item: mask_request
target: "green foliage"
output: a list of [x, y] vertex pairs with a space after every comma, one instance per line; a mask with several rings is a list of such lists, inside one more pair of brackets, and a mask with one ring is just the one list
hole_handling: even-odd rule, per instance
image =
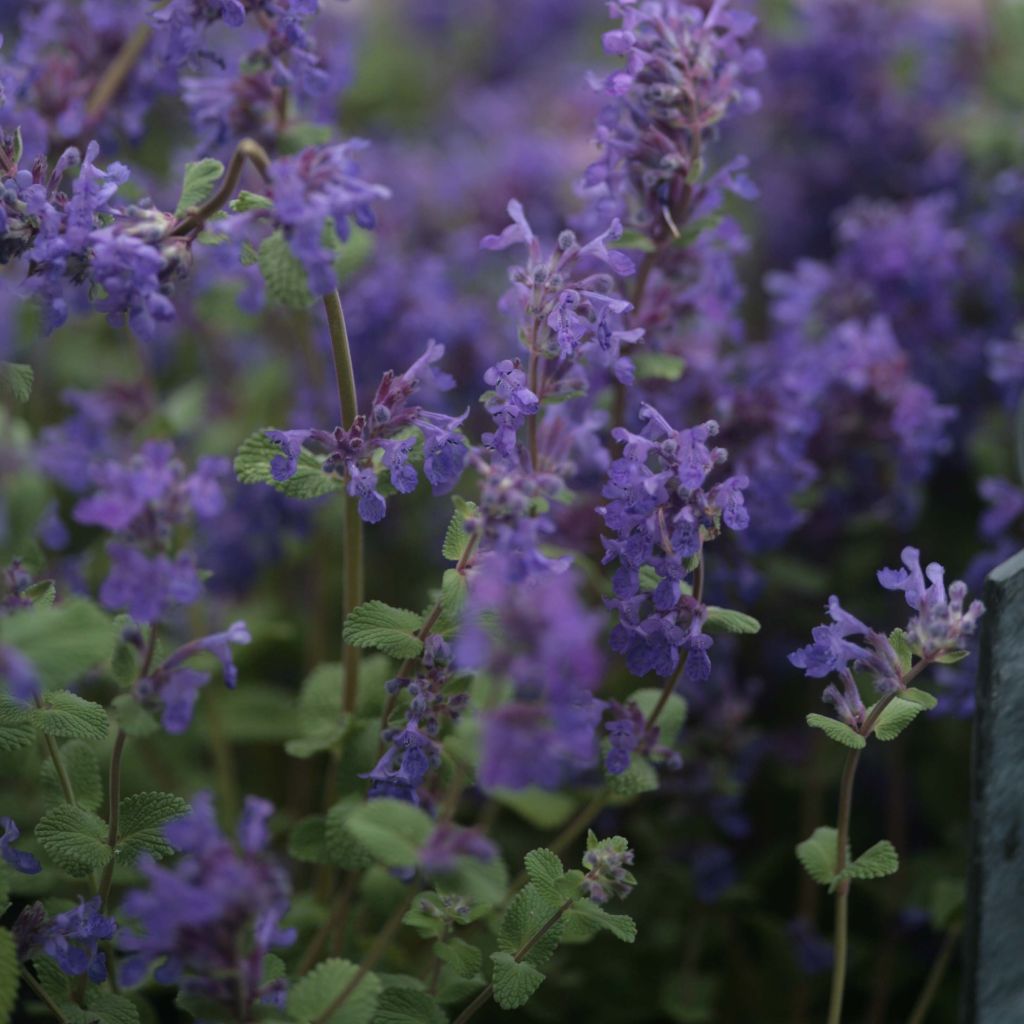
[[0, 362], [0, 394], [7, 394], [19, 403], [27, 403], [30, 397], [34, 380], [34, 372], [31, 366], [24, 364], [5, 362]]
[[565, 874], [564, 867], [559, 857], [552, 851], [545, 848], [539, 848], [527, 853], [524, 859], [525, 869], [530, 880], [538, 895], [554, 909], [560, 907], [567, 898], [559, 884]]
[[9, 698], [0, 697], [0, 751], [14, 751], [29, 745], [36, 739], [36, 733], [31, 722], [30, 712]]
[[[658, 743], [669, 747], [673, 746], [685, 721], [688, 711], [687, 701], [679, 693], [672, 693], [664, 705], [657, 720], [659, 734]], [[657, 687], [644, 687], [636, 690], [630, 695], [629, 700], [635, 703], [645, 718], [649, 719], [661, 698], [662, 690]]]
[[926, 691], [911, 687], [901, 692], [900, 697], [903, 700], [918, 704], [926, 710], [930, 710], [937, 706], [938, 701], [936, 697]]
[[331, 863], [346, 870], [358, 870], [370, 866], [374, 861], [373, 855], [355, 836], [348, 827], [348, 820], [353, 810], [364, 805], [362, 799], [357, 796], [350, 796], [331, 807], [326, 817], [324, 839], [326, 852]]
[[905, 699], [901, 697], [895, 697], [884, 709], [874, 725], [873, 734], [878, 740], [887, 741], [894, 739], [925, 709], [922, 703]]
[[318, 664], [303, 681], [299, 700], [298, 717], [298, 736], [288, 740], [285, 744], [285, 751], [293, 757], [306, 758], [336, 747], [345, 733], [346, 725], [341, 706], [341, 689], [344, 670], [339, 662]]
[[244, 484], [267, 484], [289, 497], [306, 500], [313, 499], [342, 490], [343, 484], [339, 477], [323, 471], [321, 462], [311, 452], [301, 449], [295, 474], [286, 481], [276, 481], [271, 472], [271, 461], [281, 455], [281, 448], [261, 430], [249, 435], [239, 446], [234, 461], [234, 469], [237, 479]]
[[509, 1010], [523, 1006], [537, 990], [545, 979], [544, 974], [527, 961], [518, 961], [508, 952], [496, 952], [490, 955], [494, 966], [492, 980], [495, 1001], [502, 1009]]
[[630, 799], [646, 792], [652, 792], [658, 789], [658, 775], [657, 770], [648, 758], [634, 753], [626, 770], [618, 774], [606, 774], [605, 781], [609, 794], [619, 799]]
[[291, 858], [308, 863], [321, 864], [328, 863], [328, 856], [325, 835], [326, 816], [322, 815], [314, 815], [302, 819], [290, 831], [288, 841], [288, 853]]
[[416, 866], [419, 852], [433, 829], [433, 823], [427, 812], [404, 801], [383, 798], [360, 804], [349, 812], [345, 823], [348, 831], [376, 860], [388, 867], [404, 868]]
[[527, 787], [521, 790], [497, 789], [490, 791], [490, 797], [502, 806], [511, 810], [536, 828], [543, 830], [556, 830], [568, 821], [578, 806], [578, 802], [569, 794], [541, 789], [537, 787]]
[[107, 658], [111, 652], [112, 642], [108, 617], [93, 603], [83, 599], [73, 599], [51, 607], [38, 605], [0, 620], [0, 643], [15, 647], [31, 661], [44, 688], [55, 689], [67, 685]]
[[441, 595], [442, 620], [453, 628], [457, 624], [467, 597], [467, 581], [465, 575], [456, 569], [447, 569], [443, 575]]
[[67, 804], [62, 804], [46, 812], [36, 827], [35, 834], [49, 856], [60, 868], [73, 877], [83, 877], [104, 866], [110, 858], [111, 852], [107, 842], [107, 824], [95, 814], [82, 808]]
[[888, 876], [897, 872], [899, 867], [899, 860], [897, 852], [891, 842], [887, 840], [880, 840], [846, 866], [839, 876], [839, 880], [848, 878], [862, 880], [869, 880]]
[[375, 648], [397, 659], [404, 659], [419, 656], [424, 645], [416, 634], [422, 624], [421, 617], [416, 613], [403, 609], [394, 608], [381, 601], [373, 600], [358, 606], [350, 613], [344, 624], [343, 635], [345, 642], [364, 648]]
[[446, 941], [435, 943], [434, 948], [435, 955], [459, 976], [468, 979], [474, 978], [479, 972], [482, 964], [482, 954], [478, 948], [458, 938], [451, 938]]
[[214, 158], [205, 158], [198, 161], [186, 164], [181, 193], [175, 212], [175, 217], [182, 217], [190, 210], [199, 206], [209, 198], [224, 172], [224, 165]]
[[446, 1024], [447, 1018], [434, 999], [426, 992], [409, 987], [395, 987], [387, 989], [380, 994], [376, 1011], [373, 1017], [373, 1024]]
[[160, 730], [159, 722], [147, 709], [143, 708], [131, 694], [120, 694], [111, 701], [111, 710], [119, 726], [128, 736], [136, 738], [144, 738]]
[[6, 1024], [10, 1021], [18, 993], [20, 979], [19, 974], [19, 966], [13, 936], [7, 928], [0, 928], [0, 1024]]
[[41, 706], [30, 710], [32, 724], [43, 734], [55, 737], [98, 741], [105, 738], [109, 727], [107, 712], [101, 705], [88, 701], [69, 691], [59, 691], [43, 695]]
[[848, 725], [830, 717], [815, 713], [806, 715], [807, 724], [824, 732], [833, 741], [852, 749], [863, 749], [866, 744], [865, 738]]
[[272, 200], [266, 196], [246, 190], [241, 190], [236, 197], [228, 206], [233, 212], [240, 213], [258, 209], [270, 209], [273, 205]]
[[668, 353], [649, 351], [639, 351], [632, 355], [637, 380], [660, 380], [670, 382], [675, 382], [681, 379], [685, 371], [686, 363], [682, 357]]
[[270, 301], [290, 309], [301, 310], [307, 309], [314, 302], [314, 297], [310, 291], [306, 272], [302, 264], [294, 254], [288, 241], [282, 231], [277, 230], [263, 241], [258, 249], [257, 262], [265, 282], [267, 296]]
[[[73, 790], [76, 804], [87, 811], [98, 811], [103, 800], [103, 787], [99, 762], [94, 751], [94, 745], [84, 740], [73, 740], [60, 747], [60, 756]], [[53, 762], [49, 759], [42, 765], [41, 782], [44, 798], [48, 807], [59, 805], [66, 800]]]
[[137, 1007], [128, 997], [92, 987], [87, 993], [85, 1010], [70, 1003], [61, 1007], [70, 1024], [139, 1024], [139, 1013]]
[[[291, 1019], [302, 1024], [312, 1024], [320, 1019], [328, 1009], [348, 987], [354, 979], [358, 970], [357, 965], [347, 960], [332, 958], [322, 962], [291, 987], [286, 1008]], [[381, 982], [374, 973], [368, 972], [341, 1007], [326, 1017], [325, 1024], [371, 1024], [381, 990]]]
[[[537, 890], [531, 882], [522, 888], [510, 901], [500, 924], [497, 938], [499, 949], [515, 955], [552, 918], [553, 912], [549, 903]], [[536, 966], [540, 966], [549, 960], [557, 947], [564, 922], [559, 921], [544, 934], [532, 947], [525, 959]]]
[[595, 933], [601, 930], [607, 931], [621, 941], [631, 944], [635, 941], [637, 930], [635, 922], [629, 915], [617, 914], [610, 914], [592, 900], [584, 898], [576, 901], [566, 914], [566, 929], [582, 926]]
[[188, 813], [191, 807], [184, 799], [173, 794], [160, 792], [144, 792], [121, 800], [118, 825], [118, 840], [115, 852], [119, 863], [132, 864], [142, 852], [146, 852], [156, 859], [173, 854], [173, 848], [164, 837], [164, 828], [167, 823]]
[[454, 562], [458, 562], [464, 554], [470, 542], [471, 535], [466, 528], [466, 523], [477, 515], [478, 509], [476, 504], [457, 496], [452, 498], [455, 509], [447, 527], [442, 552], [444, 557]]
[[970, 652], [966, 650], [955, 650], [939, 656], [935, 660], [936, 664], [949, 665], [955, 664], [968, 657]]
[[814, 881], [823, 885], [831, 885], [836, 875], [837, 861], [837, 830], [830, 827], [817, 827], [809, 838], [798, 844], [795, 849], [797, 858]]
[[707, 614], [706, 627], [709, 632], [721, 632], [745, 635], [757, 634], [761, 628], [760, 621], [745, 613], [716, 606], [707, 606]]
[[899, 659], [901, 671], [905, 674], [910, 670], [913, 658], [913, 651], [908, 637], [905, 631], [901, 628], [897, 628], [892, 631], [889, 636], [889, 641]]

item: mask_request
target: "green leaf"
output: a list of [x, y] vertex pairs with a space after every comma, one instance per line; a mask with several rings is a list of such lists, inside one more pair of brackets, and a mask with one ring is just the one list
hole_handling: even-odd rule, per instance
[[24, 592], [24, 596], [28, 597], [35, 606], [48, 607], [53, 605], [55, 600], [56, 594], [55, 583], [51, 580], [40, 580], [26, 588]]
[[889, 641], [898, 658], [902, 672], [905, 673], [909, 671], [911, 667], [913, 658], [913, 651], [908, 637], [905, 631], [901, 628], [897, 628], [892, 631], [889, 636]]
[[441, 594], [441, 604], [443, 619], [454, 628], [457, 624], [467, 597], [467, 582], [464, 574], [455, 569], [447, 569], [443, 575]]
[[111, 852], [107, 842], [107, 824], [95, 814], [78, 807], [67, 804], [62, 804], [48, 811], [36, 826], [35, 834], [48, 854], [59, 867], [73, 877], [83, 877], [104, 866], [110, 858]]
[[43, 695], [41, 707], [31, 709], [32, 723], [39, 731], [49, 736], [97, 741], [106, 738], [109, 722], [106, 711], [101, 705], [88, 701], [69, 691], [58, 691]]
[[433, 822], [425, 811], [406, 802], [383, 797], [354, 807], [348, 815], [345, 823], [348, 831], [375, 859], [386, 866], [399, 868], [415, 866], [421, 849], [433, 828]]
[[436, 942], [433, 948], [436, 955], [440, 959], [459, 976], [468, 979], [475, 977], [480, 970], [482, 962], [482, 955], [480, 950], [459, 938], [453, 938], [443, 942]]
[[[537, 891], [531, 882], [522, 888], [509, 903], [500, 925], [497, 940], [499, 948], [508, 953], [515, 953], [520, 949], [547, 924], [553, 915], [550, 905]], [[533, 946], [525, 959], [539, 967], [548, 961], [557, 947], [564, 922], [559, 921], [545, 933], [541, 939]]]
[[288, 853], [292, 858], [307, 863], [322, 864], [329, 863], [325, 835], [326, 819], [324, 815], [315, 815], [303, 819], [290, 830], [288, 842]]
[[231, 211], [239, 213], [259, 209], [270, 209], [273, 205], [272, 200], [267, 196], [246, 190], [241, 190], [236, 197], [229, 205]]
[[822, 731], [832, 740], [852, 749], [863, 749], [866, 744], [865, 738], [848, 725], [835, 719], [816, 713], [806, 715], [807, 724]]
[[509, 952], [497, 952], [490, 955], [494, 966], [492, 981], [495, 1002], [503, 1009], [508, 1010], [524, 1006], [545, 980], [544, 974], [531, 964], [525, 961], [516, 961]]
[[139, 1013], [137, 1007], [128, 997], [93, 988], [87, 994], [85, 1020], [92, 1024], [139, 1024]]
[[742, 612], [721, 608], [717, 606], [707, 606], [707, 619], [705, 625], [709, 631], [746, 635], [756, 634], [760, 631], [761, 626], [758, 620]]
[[[287, 1003], [288, 1015], [299, 1024], [312, 1024], [320, 1019], [353, 981], [358, 971], [357, 965], [347, 960], [332, 958], [322, 962], [291, 987]], [[340, 1008], [324, 1018], [324, 1024], [370, 1024], [376, 1008], [382, 984], [375, 974], [369, 972], [362, 978], [357, 987]]]
[[167, 823], [190, 812], [190, 807], [187, 801], [176, 795], [162, 792], [146, 792], [133, 795], [122, 800], [120, 806], [117, 847], [115, 851], [118, 863], [132, 864], [143, 851], [158, 860], [173, 853], [174, 849], [164, 837], [164, 829]]
[[[657, 722], [659, 732], [658, 743], [671, 748], [677, 740], [688, 711], [686, 700], [679, 693], [672, 693], [661, 710]], [[636, 704], [647, 721], [663, 695], [660, 687], [643, 687], [634, 691], [628, 699]]]
[[884, 709], [874, 725], [873, 733], [878, 740], [889, 741], [897, 737], [924, 709], [922, 704], [896, 697]]
[[30, 397], [34, 380], [34, 372], [31, 366], [24, 364], [4, 362], [0, 362], [0, 393], [9, 395], [16, 401], [20, 403], [27, 403]]
[[111, 709], [119, 726], [128, 736], [136, 738], [143, 738], [159, 731], [160, 725], [154, 715], [140, 705], [132, 694], [120, 694], [111, 701]]
[[446, 1024], [448, 1019], [435, 1000], [428, 993], [411, 988], [389, 988], [381, 993], [373, 1020], [373, 1024]]
[[609, 792], [614, 798], [631, 798], [647, 792], [652, 792], [658, 789], [659, 781], [657, 770], [647, 757], [634, 753], [628, 766], [624, 772], [617, 774], [606, 774], [605, 782]]
[[937, 664], [948, 665], [956, 664], [969, 656], [970, 652], [966, 650], [955, 650], [942, 655], [934, 659]]
[[51, 607], [36, 606], [0, 620], [0, 643], [15, 647], [31, 661], [44, 688], [53, 689], [65, 686], [107, 658], [112, 648], [112, 638], [108, 618], [94, 603], [81, 599], [73, 599]]
[[453, 498], [455, 510], [447, 527], [442, 552], [444, 557], [454, 562], [458, 562], [462, 557], [471, 539], [471, 535], [465, 528], [466, 522], [476, 516], [478, 508], [475, 503], [459, 498]]
[[277, 481], [271, 473], [271, 461], [281, 455], [281, 448], [261, 430], [249, 435], [238, 448], [234, 462], [234, 469], [237, 479], [244, 484], [267, 484], [289, 497], [306, 500], [337, 492], [343, 489], [343, 482], [335, 475], [324, 471], [321, 463], [314, 454], [302, 448], [295, 474], [286, 481]]
[[416, 613], [403, 609], [394, 608], [381, 601], [375, 600], [357, 606], [346, 618], [343, 630], [343, 640], [358, 647], [378, 649], [397, 659], [405, 659], [418, 656], [424, 647], [416, 633], [422, 625], [421, 617]]
[[837, 830], [829, 827], [817, 827], [810, 837], [797, 845], [795, 851], [798, 859], [812, 879], [819, 884], [830, 885], [835, 878], [837, 859]]
[[[84, 740], [73, 740], [60, 747], [60, 756], [73, 790], [76, 805], [88, 811], [98, 811], [103, 800], [103, 787], [99, 763], [94, 750], [94, 745]], [[42, 766], [41, 781], [44, 798], [48, 808], [65, 802], [64, 794], [52, 760], [47, 759]]]
[[258, 264], [266, 285], [267, 296], [273, 302], [291, 309], [304, 310], [315, 300], [308, 286], [307, 274], [302, 264], [294, 254], [283, 232], [278, 230], [264, 240], [258, 250]]
[[900, 699], [913, 703], [918, 704], [925, 710], [930, 710], [937, 706], [938, 702], [937, 698], [930, 693], [916, 688], [910, 687], [900, 693]]
[[190, 210], [201, 205], [213, 192], [216, 184], [224, 172], [224, 165], [214, 158], [205, 158], [198, 161], [186, 164], [181, 193], [175, 212], [175, 217], [183, 217]]
[[887, 840], [881, 840], [872, 846], [849, 864], [839, 876], [840, 880], [848, 878], [862, 880], [869, 880], [888, 876], [897, 872], [899, 867], [899, 860], [897, 852], [892, 843]]
[[620, 237], [614, 244], [614, 248], [625, 249], [635, 249], [640, 251], [652, 253], [656, 251], [656, 246], [654, 242], [650, 237], [632, 229], [628, 229], [623, 231]]
[[547, 791], [534, 786], [518, 790], [503, 789], [499, 788], [489, 791], [489, 797], [502, 806], [511, 810], [536, 828], [547, 831], [558, 829], [567, 822], [579, 805], [571, 795], [554, 791]]
[[556, 910], [566, 899], [558, 885], [565, 873], [564, 867], [559, 857], [552, 851], [545, 848], [539, 848], [527, 853], [524, 859], [526, 871], [538, 894]]
[[31, 721], [31, 713], [28, 709], [6, 697], [0, 697], [0, 751], [14, 751], [33, 743], [36, 739], [36, 734]]
[[642, 350], [632, 355], [632, 360], [635, 366], [636, 378], [640, 380], [661, 380], [671, 382], [675, 382], [681, 379], [686, 367], [686, 362], [682, 357], [666, 353]]
[[574, 917], [596, 930], [604, 930], [609, 932], [621, 941], [632, 944], [635, 940], [637, 933], [635, 921], [629, 915], [611, 914], [589, 899], [583, 899], [576, 902], [567, 913], [570, 924]]
[[0, 1024], [6, 1024], [10, 1021], [17, 998], [20, 980], [19, 965], [14, 940], [11, 932], [5, 928], [0, 928]]

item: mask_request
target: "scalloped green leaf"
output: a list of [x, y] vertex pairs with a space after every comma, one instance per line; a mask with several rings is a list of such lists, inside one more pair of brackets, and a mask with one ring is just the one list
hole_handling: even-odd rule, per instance
[[475, 503], [456, 497], [453, 501], [455, 509], [447, 527], [442, 552], [444, 557], [454, 562], [458, 562], [463, 556], [472, 536], [465, 528], [467, 521], [471, 519], [477, 514], [478, 508]]
[[[103, 801], [104, 790], [99, 762], [92, 743], [84, 740], [73, 740], [60, 746], [60, 756], [71, 785], [77, 805], [88, 811], [98, 811]], [[41, 783], [44, 799], [48, 807], [65, 803], [65, 797], [53, 762], [47, 758], [41, 769]]]
[[354, 981], [359, 969], [356, 964], [344, 959], [332, 958], [322, 962], [291, 987], [287, 1002], [288, 1015], [298, 1024], [313, 1024], [322, 1020], [324, 1024], [370, 1024], [377, 1006], [382, 986], [379, 978], [372, 972], [367, 972], [339, 1009], [329, 1012], [330, 1008]]
[[104, 866], [110, 858], [111, 852], [107, 842], [107, 824], [95, 814], [76, 806], [62, 804], [46, 812], [36, 827], [35, 834], [51, 859], [63, 870], [74, 877], [83, 877]]
[[343, 630], [344, 642], [363, 648], [375, 648], [397, 659], [405, 659], [418, 656], [422, 652], [423, 643], [416, 634], [422, 624], [421, 616], [409, 610], [394, 608], [379, 600], [373, 600], [358, 606], [347, 616]]
[[98, 741], [106, 737], [109, 727], [109, 720], [105, 708], [68, 691], [59, 691], [42, 695], [41, 706], [30, 710], [32, 724], [43, 734], [55, 737]]
[[497, 952], [490, 955], [494, 966], [492, 980], [495, 1001], [502, 1009], [509, 1010], [524, 1006], [545, 980], [545, 975], [528, 961], [518, 961], [508, 952]]
[[811, 836], [800, 843], [795, 848], [796, 856], [810, 877], [816, 882], [823, 885], [830, 885], [836, 876], [837, 856], [837, 830], [830, 827], [820, 827], [815, 829]]
[[32, 725], [30, 711], [25, 707], [6, 697], [0, 697], [0, 751], [12, 751], [20, 749], [33, 743], [36, 739], [36, 732]]
[[20, 981], [19, 963], [16, 953], [16, 949], [12, 933], [7, 928], [0, 928], [0, 1024], [9, 1024], [17, 999]]
[[306, 270], [293, 252], [289, 243], [282, 231], [278, 230], [262, 241], [257, 253], [257, 262], [265, 283], [267, 296], [270, 301], [290, 309], [303, 310], [313, 304], [314, 297], [309, 287]]
[[906, 700], [901, 697], [895, 697], [884, 709], [874, 725], [873, 734], [878, 740], [887, 741], [895, 739], [925, 709], [921, 703]]
[[554, 908], [558, 907], [566, 900], [558, 885], [565, 873], [564, 865], [558, 856], [552, 851], [545, 848], [538, 848], [526, 854], [524, 861], [526, 871], [538, 894]]
[[118, 828], [118, 840], [115, 852], [119, 864], [132, 864], [143, 851], [158, 860], [173, 853], [174, 849], [164, 837], [164, 830], [167, 823], [190, 812], [190, 804], [175, 794], [160, 792], [146, 792], [129, 796], [121, 801]]
[[600, 930], [608, 931], [619, 940], [631, 944], [635, 941], [637, 934], [637, 927], [633, 918], [628, 915], [609, 913], [590, 899], [583, 899], [576, 902], [567, 912], [567, 926], [571, 926], [574, 920], [581, 922], [595, 931]]
[[381, 993], [373, 1020], [373, 1024], [447, 1024], [448, 1019], [435, 1000], [426, 992], [410, 988], [389, 988]]
[[249, 435], [241, 444], [237, 450], [233, 465], [237, 479], [244, 484], [267, 484], [289, 497], [301, 500], [310, 500], [341, 491], [344, 485], [340, 478], [323, 470], [321, 461], [312, 453], [305, 449], [301, 450], [296, 471], [292, 477], [284, 481], [278, 481], [272, 475], [271, 462], [281, 455], [281, 447], [261, 430]]
[[345, 819], [345, 828], [377, 861], [389, 867], [406, 868], [415, 866], [421, 849], [434, 827], [432, 820], [425, 811], [406, 802], [395, 799], [381, 798], [353, 807]]
[[209, 198], [224, 172], [224, 166], [220, 161], [213, 158], [204, 158], [199, 161], [187, 163], [185, 169], [180, 197], [175, 210], [175, 217], [182, 217], [190, 210], [199, 206]]
[[27, 403], [30, 397], [34, 380], [34, 372], [31, 366], [24, 364], [5, 362], [0, 362], [0, 394], [7, 394], [19, 403]]
[[436, 955], [441, 960], [459, 976], [468, 979], [475, 977], [480, 971], [482, 963], [482, 954], [480, 949], [459, 938], [452, 938], [445, 941], [436, 942], [433, 947]]
[[757, 634], [761, 628], [760, 621], [745, 613], [716, 606], [707, 606], [707, 619], [705, 625], [709, 632], [723, 632], [744, 635], [750, 635]]
[[936, 707], [938, 703], [937, 698], [929, 692], [919, 689], [911, 687], [901, 692], [900, 697], [903, 700], [920, 705], [925, 710], [930, 710]]
[[807, 724], [824, 732], [833, 741], [852, 749], [863, 749], [867, 743], [864, 737], [847, 724], [826, 716], [815, 713], [806, 715]]
[[892, 843], [887, 840], [881, 840], [873, 845], [850, 863], [840, 874], [839, 879], [850, 878], [860, 880], [870, 880], [888, 876], [897, 872], [899, 867], [899, 858], [896, 850]]

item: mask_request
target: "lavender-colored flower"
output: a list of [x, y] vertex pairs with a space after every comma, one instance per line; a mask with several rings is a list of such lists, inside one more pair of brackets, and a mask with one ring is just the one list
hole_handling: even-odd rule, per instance
[[135, 683], [132, 693], [141, 705], [160, 713], [163, 726], [170, 734], [181, 734], [189, 727], [199, 691], [210, 681], [210, 673], [185, 666], [186, 661], [204, 653], [213, 654], [221, 663], [225, 685], [232, 690], [237, 685], [238, 673], [233, 660], [232, 645], [248, 645], [252, 638], [244, 622], [236, 621], [225, 631], [190, 641], [179, 648], [156, 668]]
[[418, 854], [418, 864], [426, 875], [440, 874], [454, 870], [462, 858], [469, 858], [489, 863], [499, 855], [499, 849], [493, 841], [476, 829], [464, 828], [454, 825], [449, 822], [441, 822], [431, 833]]
[[596, 642], [602, 618], [580, 604], [573, 573], [542, 573], [519, 583], [511, 583], [497, 553], [476, 568], [465, 613], [466, 618], [454, 650], [458, 665], [479, 670], [511, 688], [508, 701], [483, 714], [479, 782], [485, 788], [522, 788], [531, 784], [554, 789], [574, 773], [594, 766], [598, 756], [598, 727], [604, 704], [593, 696], [603, 673]]
[[973, 600], [968, 608], [964, 609], [967, 587], [962, 581], [954, 581], [949, 587], [948, 597], [944, 581], [944, 568], [937, 563], [929, 563], [922, 574], [919, 549], [907, 546], [901, 553], [901, 559], [905, 568], [878, 570], [878, 580], [885, 589], [902, 591], [909, 606], [919, 613], [910, 620], [906, 630], [912, 644], [922, 657], [930, 658], [963, 646], [966, 639], [974, 633], [977, 623], [985, 609], [981, 601]]
[[19, 960], [25, 962], [42, 953], [53, 958], [62, 972], [70, 976], [87, 975], [90, 980], [98, 984], [107, 979], [107, 967], [105, 957], [99, 950], [100, 942], [112, 938], [118, 930], [114, 918], [102, 916], [100, 896], [96, 896], [88, 901], [81, 901], [78, 907], [50, 917], [41, 903], [37, 902], [24, 908], [14, 924], [12, 930]]
[[121, 966], [121, 981], [129, 987], [140, 982], [151, 965], [156, 963], [155, 979], [162, 984], [179, 984], [183, 992], [217, 1002], [230, 1015], [242, 1013], [247, 1020], [257, 1003], [279, 999], [279, 985], [261, 983], [264, 956], [275, 948], [292, 944], [296, 932], [279, 927], [290, 901], [290, 882], [284, 869], [264, 850], [270, 838], [265, 822], [274, 809], [266, 800], [248, 796], [239, 826], [237, 845], [219, 831], [210, 794], [201, 792], [193, 800], [193, 813], [166, 826], [167, 841], [184, 854], [173, 867], [163, 867], [146, 858], [139, 867], [149, 886], [128, 892], [120, 910], [133, 925], [120, 931], [117, 945], [128, 954]]
[[[665, 677], [675, 672], [682, 651], [686, 653], [686, 675], [691, 682], [709, 678], [711, 664], [707, 652], [713, 641], [702, 631], [707, 613], [699, 593], [695, 595], [685, 578], [694, 572], [702, 557], [704, 544], [720, 536], [724, 525], [739, 532], [750, 525], [742, 494], [749, 482], [745, 476], [730, 477], [704, 491], [706, 477], [726, 459], [726, 450], [707, 446], [719, 430], [716, 421], [678, 432], [650, 405], [641, 406], [642, 434], [634, 434], [620, 427], [612, 435], [624, 444], [623, 456], [611, 464], [603, 493], [610, 503], [597, 510], [615, 536], [603, 538], [605, 549], [604, 563], [619, 562], [613, 578], [614, 597], [608, 603], [618, 611], [621, 619], [612, 634], [611, 648], [625, 655], [629, 671], [641, 677], [652, 670]], [[640, 570], [653, 570], [659, 580], [653, 591], [642, 590]]]
[[434, 366], [444, 355], [444, 347], [431, 340], [422, 356], [404, 373], [385, 372], [374, 396], [369, 414], [359, 414], [349, 428], [337, 427], [331, 432], [315, 429], [265, 431], [267, 437], [278, 445], [282, 452], [270, 461], [273, 479], [284, 482], [296, 474], [303, 445], [326, 455], [322, 470], [343, 477], [348, 495], [358, 498], [358, 514], [368, 523], [379, 523], [386, 515], [386, 499], [380, 490], [380, 467], [386, 468], [391, 486], [400, 493], [409, 493], [417, 487], [417, 473], [410, 460], [417, 438], [409, 432], [418, 428], [423, 440], [424, 472], [437, 494], [450, 492], [461, 474], [467, 450], [459, 430], [469, 411], [458, 418], [435, 412], [409, 402], [419, 387], [446, 380]]
[[100, 590], [100, 601], [109, 609], [126, 611], [139, 623], [153, 623], [166, 616], [172, 609], [194, 603], [202, 595], [202, 583], [194, 557], [190, 552], [181, 552], [174, 558], [161, 554], [149, 557], [137, 548], [121, 542], [111, 542], [107, 547], [111, 568]]
[[6, 684], [8, 694], [16, 701], [28, 703], [41, 693], [41, 685], [35, 668], [27, 657], [14, 647], [0, 645], [0, 677]]
[[585, 894], [596, 903], [602, 904], [614, 898], [625, 899], [636, 886], [636, 879], [628, 869], [634, 864], [634, 853], [629, 847], [626, 839], [619, 836], [598, 840], [593, 831], [588, 831], [587, 847], [582, 862], [587, 874], [582, 883]]
[[0, 817], [0, 858], [19, 872], [26, 874], [35, 874], [41, 871], [42, 866], [36, 857], [29, 852], [16, 850], [14, 846], [21, 834], [19, 829], [13, 819], [9, 817]]

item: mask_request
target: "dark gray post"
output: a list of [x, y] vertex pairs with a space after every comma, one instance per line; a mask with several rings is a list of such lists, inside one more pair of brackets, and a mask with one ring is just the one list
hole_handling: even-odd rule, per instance
[[964, 955], [963, 1024], [1011, 1024], [1024, 1021], [1024, 551], [995, 568], [987, 579], [984, 597], [986, 608], [982, 629], [972, 759], [972, 847], [970, 856]]

